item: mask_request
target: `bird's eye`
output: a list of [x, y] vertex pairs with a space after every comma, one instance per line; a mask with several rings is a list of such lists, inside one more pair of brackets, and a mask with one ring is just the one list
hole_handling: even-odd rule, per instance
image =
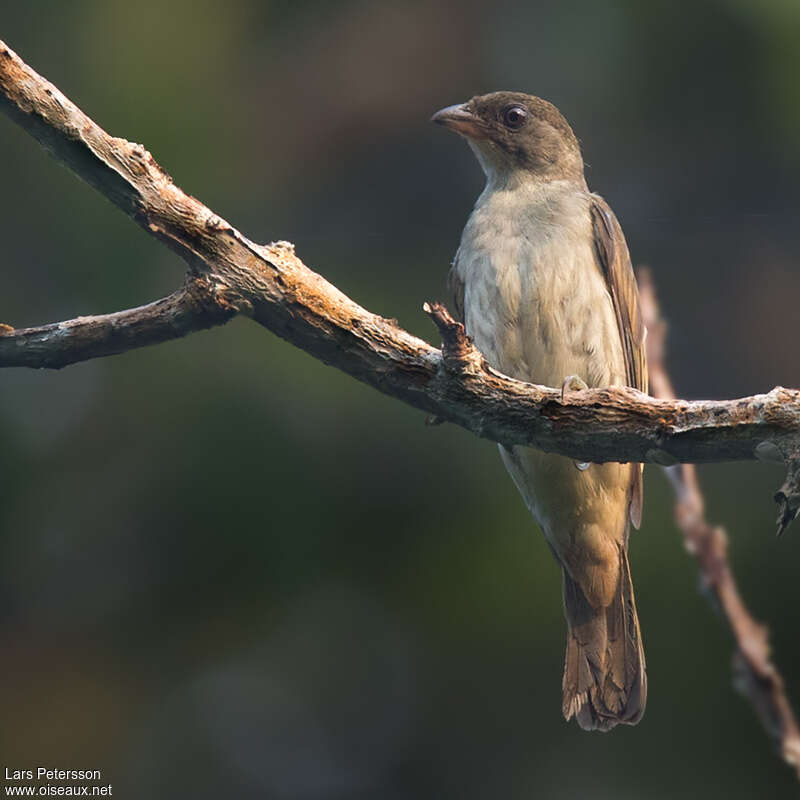
[[527, 111], [523, 106], [517, 105], [512, 105], [505, 108], [502, 113], [502, 118], [503, 122], [508, 128], [516, 130], [522, 127], [526, 120], [527, 116]]

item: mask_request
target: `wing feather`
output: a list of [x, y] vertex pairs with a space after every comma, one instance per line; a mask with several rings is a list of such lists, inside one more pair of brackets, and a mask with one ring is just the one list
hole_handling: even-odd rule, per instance
[[[648, 392], [648, 377], [645, 348], [646, 331], [641, 314], [638, 289], [624, 235], [617, 219], [607, 203], [597, 195], [592, 195], [591, 214], [595, 247], [599, 265], [604, 276], [613, 303], [625, 359], [627, 384], [644, 392]], [[636, 528], [640, 526], [642, 510], [642, 465], [637, 465], [633, 475], [630, 500], [630, 519]]]

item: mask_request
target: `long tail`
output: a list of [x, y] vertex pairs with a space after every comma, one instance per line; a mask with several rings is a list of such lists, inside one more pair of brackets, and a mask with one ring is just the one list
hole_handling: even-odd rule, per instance
[[595, 609], [588, 602], [579, 585], [564, 571], [564, 603], [568, 629], [563, 684], [563, 715], [568, 720], [574, 717], [582, 729], [608, 731], [620, 723], [633, 725], [639, 722], [645, 710], [647, 688], [645, 660], [627, 556], [624, 546], [620, 546], [619, 582], [614, 600], [608, 607]]

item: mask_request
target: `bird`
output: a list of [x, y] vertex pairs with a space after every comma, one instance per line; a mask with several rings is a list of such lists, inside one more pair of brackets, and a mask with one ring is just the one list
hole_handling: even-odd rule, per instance
[[[563, 398], [590, 387], [628, 386], [647, 393], [645, 334], [636, 281], [621, 225], [605, 200], [588, 189], [580, 146], [572, 128], [558, 109], [548, 101], [526, 93], [503, 91], [478, 96], [434, 113], [432, 121], [466, 138], [487, 179], [468, 219], [447, 280], [457, 317], [490, 366], [517, 380], [561, 388]], [[636, 725], [644, 713], [647, 691], [646, 665], [628, 558], [629, 525], [639, 528], [642, 514], [642, 466], [635, 463], [579, 463], [560, 455], [500, 444], [501, 459], [562, 570], [567, 637], [562, 688], [562, 713], [585, 730], [609, 731], [619, 724]]]

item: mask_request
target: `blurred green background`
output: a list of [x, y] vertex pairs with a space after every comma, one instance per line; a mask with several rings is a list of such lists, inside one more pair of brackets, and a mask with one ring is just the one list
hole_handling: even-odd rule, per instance
[[[423, 415], [332, 370], [245, 320], [185, 340], [48, 373], [6, 369], [0, 377], [0, 612], [3, 765], [102, 769], [116, 796], [128, 798], [634, 798], [795, 797], [797, 784], [730, 681], [731, 642], [699, 589], [696, 569], [673, 527], [670, 493], [659, 470], [647, 469], [644, 529], [632, 537], [632, 565], [649, 666], [650, 704], [640, 727], [591, 736], [560, 719], [560, 687], [564, 640], [559, 571], [501, 466], [494, 446], [452, 426], [425, 428]], [[465, 143], [426, 123], [432, 111], [486, 90], [521, 89], [545, 96], [561, 108], [582, 140], [590, 186], [608, 199], [623, 224], [635, 262], [651, 264], [670, 325], [670, 368], [682, 396], [722, 398], [800, 384], [798, 354], [800, 119], [800, 5], [786, 0], [611, 1], [379, 2], [40, 0], [3, 6], [0, 37], [113, 134], [144, 143], [178, 183], [255, 240], [292, 239], [303, 259], [359, 302], [432, 341], [437, 338], [420, 305], [444, 297], [445, 272], [482, 179]], [[180, 285], [183, 263], [48, 157], [26, 133], [0, 118], [0, 205], [3, 283], [0, 320], [19, 327], [147, 303]], [[800, 530], [774, 540], [772, 495], [782, 470], [756, 463], [702, 468], [710, 518], [729, 527], [734, 568], [755, 615], [770, 623], [775, 657], [800, 705], [797, 583]]]

